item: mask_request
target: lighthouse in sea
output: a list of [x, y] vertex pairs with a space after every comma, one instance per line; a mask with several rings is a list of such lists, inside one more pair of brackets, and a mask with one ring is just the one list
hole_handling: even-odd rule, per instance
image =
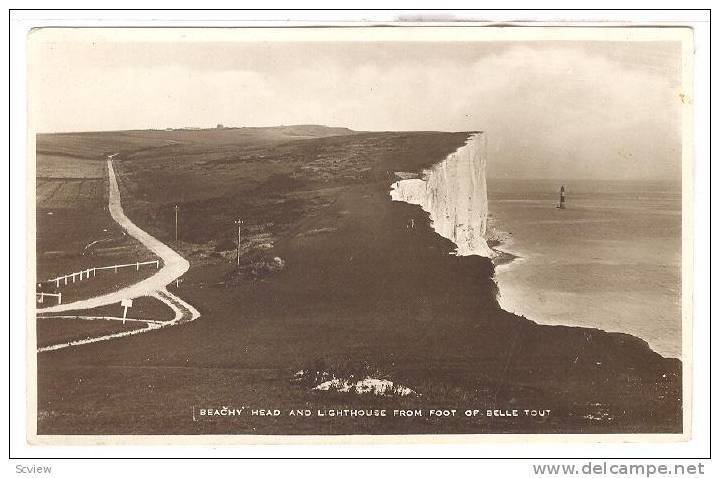
[[563, 184], [560, 189], [560, 201], [558, 206], [556, 206], [560, 209], [565, 209], [566, 205], [565, 204], [565, 187]]

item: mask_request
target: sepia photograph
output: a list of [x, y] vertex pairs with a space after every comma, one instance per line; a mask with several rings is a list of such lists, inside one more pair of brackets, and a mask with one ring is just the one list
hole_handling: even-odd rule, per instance
[[561, 436], [592, 437], [594, 441], [633, 440], [685, 441], [691, 437], [693, 192], [693, 29], [678, 27], [368, 27], [336, 28], [36, 28], [27, 34], [28, 144], [28, 439], [32, 444], [127, 443], [147, 435], [168, 442], [285, 443], [305, 437], [337, 443], [353, 439], [477, 439], [501, 435], [551, 440]]

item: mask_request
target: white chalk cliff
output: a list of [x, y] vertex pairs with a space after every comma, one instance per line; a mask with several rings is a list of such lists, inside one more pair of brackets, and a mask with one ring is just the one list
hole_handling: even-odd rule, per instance
[[483, 133], [478, 133], [471, 136], [465, 145], [449, 155], [446, 159], [429, 169], [423, 170], [423, 179], [403, 179], [392, 184], [390, 195], [393, 201], [401, 201], [421, 206], [429, 214], [433, 229], [440, 235], [450, 240], [457, 246], [456, 254], [461, 256], [474, 255], [493, 257], [494, 253], [488, 246], [485, 238], [488, 212], [487, 192], [485, 171], [486, 163]]

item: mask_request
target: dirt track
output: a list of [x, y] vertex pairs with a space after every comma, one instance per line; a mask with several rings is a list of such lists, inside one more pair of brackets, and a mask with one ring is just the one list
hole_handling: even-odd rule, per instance
[[[165, 324], [172, 325], [180, 321], [187, 321], [196, 319], [200, 314], [196, 309], [182, 299], [167, 291], [166, 287], [189, 270], [189, 262], [168, 246], [146, 232], [133, 223], [124, 213], [122, 208], [119, 190], [111, 159], [107, 159], [107, 166], [109, 181], [109, 210], [112, 217], [128, 234], [139, 241], [162, 260], [163, 266], [152, 276], [134, 284], [114, 292], [86, 299], [54, 306], [38, 309], [37, 313], [51, 313], [75, 310], [91, 309], [117, 303], [124, 299], [131, 299], [144, 296], [155, 296], [173, 309], [176, 314], [175, 319]], [[124, 332], [110, 336], [88, 339], [83, 343], [123, 336], [129, 333]], [[64, 346], [76, 344], [71, 343]]]

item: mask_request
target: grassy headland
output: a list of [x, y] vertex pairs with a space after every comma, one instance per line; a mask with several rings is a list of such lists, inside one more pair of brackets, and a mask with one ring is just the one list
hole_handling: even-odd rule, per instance
[[[661, 357], [635, 337], [584, 328], [539, 325], [498, 308], [491, 261], [481, 257], [459, 257], [449, 254], [455, 246], [432, 231], [426, 214], [419, 207], [391, 201], [388, 192], [396, 171], [419, 172], [464, 144], [469, 133], [412, 132], [360, 133], [311, 127], [288, 129], [237, 129], [178, 132], [100, 133], [57, 136], [59, 154], [91, 155], [123, 142], [116, 164], [126, 214], [141, 227], [178, 249], [192, 264], [178, 293], [200, 311], [203, 317], [182, 327], [38, 355], [38, 432], [50, 434], [360, 433], [681, 432], [681, 363]], [[551, 409], [545, 417], [399, 418], [262, 417], [192, 420], [197, 409], [226, 406], [253, 408], [301, 409], [374, 408], [537, 409]], [[418, 393], [403, 397], [383, 397], [312, 390], [324, 373], [344, 378], [369, 376], [389, 379]], [[234, 266], [237, 218], [243, 218], [241, 268]], [[180, 205], [180, 241], [174, 242], [174, 204]], [[55, 134], [37, 140], [52, 153]]]

